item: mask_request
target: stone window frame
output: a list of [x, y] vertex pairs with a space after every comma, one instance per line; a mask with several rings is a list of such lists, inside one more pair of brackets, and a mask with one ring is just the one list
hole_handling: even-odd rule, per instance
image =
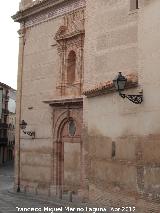
[[[67, 74], [66, 72], [67, 76], [67, 83], [69, 84], [73, 84], [75, 82], [76, 78], [76, 72], [77, 56], [76, 51], [72, 50], [70, 50], [67, 56], [67, 68], [66, 70]], [[72, 69], [71, 67], [72, 65]]]

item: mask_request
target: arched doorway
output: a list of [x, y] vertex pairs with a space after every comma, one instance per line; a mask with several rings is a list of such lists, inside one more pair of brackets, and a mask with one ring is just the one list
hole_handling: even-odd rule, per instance
[[57, 172], [56, 179], [56, 185], [59, 186], [63, 193], [70, 191], [71, 191], [76, 194], [77, 194], [81, 186], [81, 143], [80, 130], [80, 126], [76, 119], [75, 120], [72, 116], [67, 118], [63, 119], [59, 126], [58, 131], [58, 138], [56, 146], [57, 159], [56, 162], [56, 174]]
[[53, 165], [51, 169], [51, 194], [59, 196], [63, 193], [68, 191], [72, 191], [81, 196], [81, 192], [83, 187], [84, 180], [83, 182], [83, 151], [82, 135], [83, 115], [83, 98], [79, 97], [79, 98], [55, 100], [49, 104], [53, 107], [53, 142], [52, 159]]

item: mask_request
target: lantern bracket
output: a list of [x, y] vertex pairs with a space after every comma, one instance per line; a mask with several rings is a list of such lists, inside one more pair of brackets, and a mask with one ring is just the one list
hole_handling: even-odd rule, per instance
[[24, 134], [26, 134], [32, 137], [33, 138], [35, 138], [35, 131], [25, 131], [26, 128], [28, 124], [27, 125], [27, 121], [26, 123], [23, 119], [20, 124], [20, 127]]
[[132, 102], [132, 103], [137, 104], [141, 104], [143, 101], [143, 91], [142, 91], [137, 95], [127, 95], [121, 92], [124, 90], [127, 83], [127, 78], [123, 76], [121, 72], [120, 71], [117, 77], [116, 75], [116, 77], [113, 81], [113, 83], [116, 89], [119, 93], [120, 96], [124, 99], [126, 98]]
[[119, 94], [124, 100], [126, 98], [135, 104], [141, 104], [143, 101], [143, 92], [139, 92], [141, 93], [138, 95], [130, 95], [122, 94], [120, 91]]

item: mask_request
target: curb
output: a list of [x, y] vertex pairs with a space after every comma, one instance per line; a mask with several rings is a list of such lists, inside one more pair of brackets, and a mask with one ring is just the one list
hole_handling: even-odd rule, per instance
[[[22, 198], [29, 199], [33, 201], [35, 200], [36, 201], [45, 202], [50, 204], [57, 205], [57, 206], [65, 208], [65, 207], [76, 208], [82, 208], [85, 210], [81, 212], [84, 213], [90, 213], [93, 211], [89, 211], [89, 208], [95, 208], [99, 207], [98, 203], [93, 204], [91, 203], [85, 203], [71, 202], [61, 199], [63, 200], [61, 200], [57, 198], [53, 197], [46, 197], [38, 195], [29, 194], [29, 193], [20, 192], [18, 193], [14, 191], [10, 190], [9, 190], [5, 192], [7, 192], [11, 195], [15, 195]], [[107, 211], [106, 212], [106, 213], [110, 213], [111, 211], [112, 210], [108, 207], [105, 207]], [[86, 209], [87, 207], [88, 211], [86, 211]], [[100, 211], [96, 211], [97, 213]], [[65, 212], [70, 212], [68, 211], [67, 211]], [[71, 212], [73, 212], [72, 210]]]
[[69, 206], [72, 207], [88, 207], [92, 205], [88, 203], [83, 203], [71, 202], [61, 199], [63, 200], [61, 200], [57, 198], [53, 197], [49, 197], [45, 198], [47, 197], [37, 195], [35, 196], [31, 194], [27, 193], [20, 192], [18, 193], [11, 190], [8, 190], [7, 192], [12, 195], [14, 195], [24, 198], [28, 198], [36, 201], [40, 201], [45, 202], [52, 203], [56, 205], [59, 205], [63, 207]]

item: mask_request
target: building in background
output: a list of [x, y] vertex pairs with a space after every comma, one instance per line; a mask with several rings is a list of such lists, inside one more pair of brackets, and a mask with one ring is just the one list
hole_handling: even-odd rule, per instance
[[16, 111], [15, 113], [16, 107], [16, 91], [7, 85], [3, 83], [0, 82], [0, 164], [4, 164], [5, 162], [13, 160], [14, 154], [15, 134], [15, 125], [16, 115], [15, 117]]
[[8, 141], [7, 142], [7, 159], [8, 161], [12, 161], [14, 159], [14, 155], [15, 149], [14, 151], [15, 143], [15, 134], [16, 118], [16, 90], [15, 90], [11, 88], [9, 90], [8, 97], [9, 95], [8, 108], [8, 114], [9, 112], [7, 120], [8, 127], [7, 136]]
[[[160, 0], [154, 0], [35, 0], [21, 0], [20, 9], [13, 17], [14, 20], [21, 23], [21, 27], [19, 31], [20, 41], [17, 106], [15, 188], [19, 191], [29, 192], [51, 196], [65, 197], [73, 192], [75, 198], [107, 206], [122, 207], [122, 211], [133, 211], [139, 213], [146, 213], [150, 212], [159, 213], [160, 205], [160, 85]], [[113, 84], [113, 79], [121, 71], [128, 80], [125, 94], [129, 94], [128, 98], [136, 102], [134, 94], [138, 94], [143, 90], [143, 102], [137, 105], [124, 98], [120, 97]], [[20, 130], [20, 125], [27, 129]]]

